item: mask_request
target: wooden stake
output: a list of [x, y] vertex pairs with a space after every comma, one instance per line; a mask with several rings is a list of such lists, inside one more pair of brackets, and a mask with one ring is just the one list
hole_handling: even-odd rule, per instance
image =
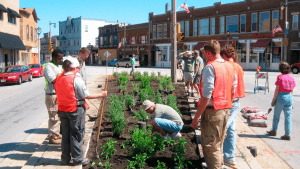
[[[96, 138], [97, 142], [97, 144], [99, 139], [100, 133], [100, 132], [102, 120], [103, 111], [105, 100], [106, 97], [104, 97], [103, 96], [102, 101], [100, 106], [102, 107], [98, 109], [99, 112], [97, 113], [100, 113], [99, 121], [98, 125], [97, 136], [97, 140]], [[107, 91], [107, 87], [108, 79], [107, 77], [105, 81], [105, 86], [104, 91]]]

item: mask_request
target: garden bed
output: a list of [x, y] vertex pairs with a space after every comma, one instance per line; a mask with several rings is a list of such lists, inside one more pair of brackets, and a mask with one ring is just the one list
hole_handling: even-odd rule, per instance
[[[119, 137], [115, 136], [112, 130], [112, 124], [108, 116], [110, 100], [106, 98], [102, 123], [100, 139], [98, 145], [96, 145], [96, 136], [98, 123], [98, 119], [97, 119], [93, 129], [94, 130], [87, 155], [91, 162], [87, 166], [83, 167], [84, 169], [93, 168], [106, 168], [98, 165], [100, 161], [103, 165], [107, 160], [104, 155], [100, 155], [103, 150], [100, 147], [105, 145], [110, 140], [115, 140], [114, 147], [116, 150], [113, 156], [108, 161], [113, 165], [109, 168], [119, 169], [130, 168], [128, 166], [133, 159], [132, 158], [127, 150], [120, 145], [125, 142], [131, 138], [129, 130], [133, 131], [138, 123], [137, 119], [133, 117], [133, 113], [126, 108], [124, 115], [127, 120], [126, 125], [124, 130]], [[188, 99], [185, 93], [185, 89], [183, 84], [175, 84], [175, 92], [176, 93], [172, 94], [177, 96], [177, 102], [178, 108], [181, 112], [184, 125], [183, 129], [181, 131], [182, 136], [187, 142], [185, 145], [186, 150], [183, 156], [187, 159], [183, 161], [191, 161], [183, 168], [201, 168], [201, 166], [194, 129], [192, 129], [191, 125], [192, 119], [189, 112], [189, 106]], [[157, 168], [158, 164], [158, 160], [166, 164], [166, 167], [162, 168], [175, 168], [176, 165], [172, 157], [174, 154], [174, 147], [166, 145], [164, 152], [155, 152], [154, 158], [146, 160], [146, 165], [142, 168]], [[112, 94], [120, 95], [118, 87], [118, 83], [116, 79], [110, 79], [107, 86], [108, 96]], [[155, 93], [158, 91], [158, 80], [153, 80], [149, 83]], [[132, 84], [133, 80], [131, 79], [128, 84], [127, 89], [128, 94], [133, 92], [133, 88]], [[137, 102], [137, 103], [133, 110], [134, 112], [138, 112], [140, 107], [141, 103]], [[96, 151], [96, 146], [98, 146], [97, 148], [99, 156], [97, 158]], [[139, 96], [135, 96], [135, 100], [139, 100]], [[163, 97], [168, 95], [163, 93]]]

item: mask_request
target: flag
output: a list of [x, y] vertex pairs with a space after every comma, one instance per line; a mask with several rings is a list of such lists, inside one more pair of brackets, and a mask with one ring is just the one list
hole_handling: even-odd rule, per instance
[[122, 42], [119, 42], [118, 48], [121, 48]]
[[189, 8], [188, 10], [187, 4], [183, 3], [180, 7], [185, 9], [187, 13], [190, 13]]
[[273, 36], [274, 35], [278, 32], [283, 31], [281, 27], [279, 26], [281, 25], [277, 25], [272, 32]]

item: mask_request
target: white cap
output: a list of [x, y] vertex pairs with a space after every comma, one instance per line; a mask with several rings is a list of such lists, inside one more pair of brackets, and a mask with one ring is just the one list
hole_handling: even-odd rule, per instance
[[63, 61], [68, 60], [72, 63], [70, 67], [73, 68], [79, 67], [80, 66], [79, 61], [75, 58], [71, 56], [65, 56], [64, 58], [63, 56]]
[[186, 54], [187, 55], [192, 55], [191, 51], [187, 51]]

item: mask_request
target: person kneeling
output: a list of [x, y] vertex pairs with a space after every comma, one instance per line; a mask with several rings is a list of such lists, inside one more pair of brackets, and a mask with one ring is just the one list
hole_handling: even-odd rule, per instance
[[150, 123], [152, 126], [152, 132], [156, 131], [160, 133], [161, 133], [164, 138], [168, 138], [171, 136], [172, 139], [175, 140], [179, 139], [182, 135], [178, 132], [182, 130], [184, 124], [180, 116], [174, 109], [167, 105], [159, 104], [154, 104], [156, 103], [149, 101], [151, 100], [145, 100], [143, 103], [143, 109], [148, 113], [153, 114], [153, 117]]

